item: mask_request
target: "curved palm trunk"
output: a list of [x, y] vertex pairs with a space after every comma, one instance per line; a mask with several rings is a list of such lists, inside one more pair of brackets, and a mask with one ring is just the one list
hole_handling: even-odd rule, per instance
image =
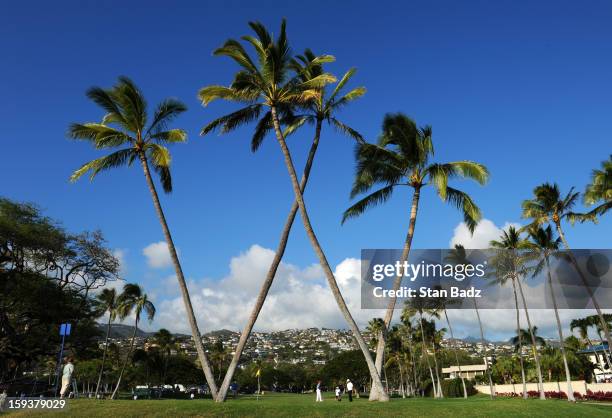
[[425, 337], [424, 329], [422, 321], [422, 315], [419, 311], [419, 320], [421, 331], [423, 356], [425, 357], [427, 366], [429, 370], [430, 376], [431, 377], [434, 396], [436, 399], [438, 396], [438, 389], [436, 381], [433, 372], [427, 351], [427, 347]]
[[[608, 353], [604, 350], [603, 349], [602, 357], [603, 357], [605, 361], [609, 371], [612, 371], [612, 365], [610, 361], [610, 357]], [[597, 327], [597, 333], [601, 342], [603, 343], [603, 339], [601, 334], [601, 330], [600, 327]]]
[[522, 335], [520, 325], [520, 316], [518, 298], [516, 288], [515, 280], [516, 279], [512, 278], [513, 292], [515, 302], [516, 316], [517, 334], [519, 345], [519, 356], [521, 371], [521, 375], [523, 391], [523, 398], [527, 399], [528, 397], [526, 385], [525, 371], [523, 358], [522, 347]]
[[94, 397], [95, 398], [97, 399], [98, 394], [104, 370], [106, 357], [108, 349], [108, 342], [110, 334], [112, 322], [111, 319], [112, 316], [109, 313], [109, 320], [107, 325], [107, 329], [105, 341], [105, 346], [100, 370], [96, 387]]
[[161, 206], [157, 192], [151, 176], [147, 160], [143, 153], [140, 157], [145, 176], [153, 201], [174, 266], [182, 297], [192, 334], [199, 360], [212, 396], [216, 398], [217, 390], [215, 381], [205, 352], [195, 316], [189, 293], [184, 276], [165, 216]]
[[521, 282], [517, 278], [517, 283], [518, 287], [521, 297], [525, 313], [531, 339], [534, 355], [536, 365], [536, 369], [538, 378], [538, 384], [540, 395], [541, 401], [546, 399], [543, 386], [543, 382], [541, 369], [539, 355], [537, 348], [535, 337], [531, 323], [529, 314], [528, 309], [524, 295]]
[[133, 333], [131, 340], [130, 347], [127, 354], [121, 369], [116, 386], [111, 396], [111, 399], [115, 399], [121, 383], [123, 375], [128, 363], [134, 346], [138, 323], [138, 319], [136, 319], [135, 325]]
[[[464, 397], [466, 400], [468, 396], [464, 378], [461, 371], [461, 367], [458, 356], [457, 351], [455, 347], [454, 352], [456, 361], [463, 388]], [[448, 325], [451, 338], [454, 342], [454, 337], [452, 328], [447, 314], [447, 309], [443, 309], [444, 313], [447, 324]]]
[[[285, 160], [296, 199], [298, 203], [301, 216], [306, 233], [323, 269], [334, 297], [360, 348], [363, 353], [372, 378], [374, 390], [382, 390], [382, 383], [367, 346], [346, 304], [335, 279], [334, 275], [312, 227], [306, 208], [300, 188], [291, 156], [283, 135], [281, 131], [275, 106], [271, 106], [272, 118], [275, 132]], [[385, 394], [380, 397], [379, 401], [388, 401], [388, 396]]]
[[553, 304], [558, 330], [560, 341], [560, 349], [562, 354], [564, 365], [566, 377], [567, 385], [567, 398], [569, 402], [575, 402], [571, 380], [571, 375], [569, 369], [564, 345], [564, 341], [561, 323], [559, 316], [557, 304], [555, 295], [554, 290], [552, 286], [552, 277], [550, 272], [550, 268], [549, 264], [548, 257], [546, 257], [546, 261], [548, 278], [549, 286]]
[[[290, 232], [299, 208], [297, 200], [294, 200], [284, 226], [274, 258], [270, 266], [255, 303], [248, 321], [244, 328], [237, 345], [234, 354], [216, 398], [217, 403], [225, 400], [226, 396], [237, 366], [243, 351], [270, 289], [283, 256], [287, 245]], [[300, 184], [300, 191], [303, 193], [305, 189], [319, 143], [322, 123], [322, 120], [317, 120], [313, 142], [310, 149]]]
[[[384, 361], [384, 355], [386, 340], [386, 335], [392, 320], [394, 314], [397, 297], [392, 297], [389, 303], [385, 314], [383, 330], [379, 333], [379, 337], [376, 351], [375, 366], [380, 375]], [[404, 263], [408, 258], [410, 252], [417, 216], [420, 193], [420, 187], [415, 187], [411, 206], [409, 226], [400, 260], [400, 264]], [[398, 275], [395, 279], [393, 284], [393, 288], [396, 292], [400, 287], [403, 279], [402, 275]], [[373, 391], [370, 394], [370, 400], [376, 400], [380, 394]]]
[[[490, 389], [490, 395], [491, 399], [495, 399], [495, 394], [494, 389], [491, 370], [488, 363], [488, 350], [485, 348], [484, 357], [485, 366], [487, 370], [488, 377]], [[486, 341], [484, 336], [484, 332], [476, 301], [474, 298], [473, 302], [479, 326], [480, 333], [482, 345], [486, 348]]]
[[569, 252], [570, 260], [574, 267], [578, 272], [582, 282], [587, 291], [596, 311], [600, 321], [601, 327], [604, 332], [608, 346], [608, 353], [604, 353], [607, 359], [609, 353], [612, 355], [612, 338], [608, 324], [605, 320], [603, 313], [593, 291], [589, 285], [572, 252], [566, 239], [561, 226], [560, 221], [555, 222], [557, 231], [564, 245]]

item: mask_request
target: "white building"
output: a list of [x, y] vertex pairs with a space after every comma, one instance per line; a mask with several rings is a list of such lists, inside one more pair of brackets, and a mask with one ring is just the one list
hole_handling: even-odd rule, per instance
[[477, 376], [481, 376], [484, 375], [487, 369], [485, 364], [478, 364], [476, 365], [469, 365], [453, 366], [445, 368], [442, 368], [442, 374], [444, 379], [451, 379], [459, 377], [463, 377], [468, 379], [472, 379]]

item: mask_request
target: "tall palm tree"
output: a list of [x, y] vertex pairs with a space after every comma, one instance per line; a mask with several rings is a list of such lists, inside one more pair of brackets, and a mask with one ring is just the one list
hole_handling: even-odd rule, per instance
[[412, 321], [411, 313], [408, 309], [403, 309], [400, 317], [401, 323], [401, 331], [406, 338], [410, 361], [411, 367], [413, 374], [413, 379], [414, 383], [413, 388], [413, 394], [415, 394], [417, 389], [418, 384], [417, 371], [417, 367], [414, 356], [415, 352], [413, 342], [413, 337], [415, 334], [415, 330], [413, 326]]
[[521, 371], [523, 382], [523, 395], [525, 399], [527, 398], [524, 366], [522, 354], [522, 334], [520, 330], [519, 305], [517, 293], [518, 288], [528, 325], [529, 335], [534, 351], [534, 357], [538, 379], [538, 384], [541, 400], [546, 400], [545, 396], [538, 351], [535, 349], [536, 345], [536, 341], [530, 317], [521, 282], [521, 278], [527, 274], [526, 257], [522, 254], [529, 246], [528, 242], [522, 238], [519, 231], [515, 228], [511, 226], [507, 231], [503, 231], [500, 240], [491, 240], [490, 246], [498, 250], [496, 254], [490, 261], [490, 274], [495, 277], [500, 285], [504, 285], [509, 280], [512, 282], [516, 313], [517, 333], [521, 366]]
[[555, 256], [559, 249], [562, 239], [553, 237], [553, 232], [550, 225], [545, 229], [541, 227], [529, 231], [529, 235], [534, 245], [533, 249], [537, 258], [537, 264], [532, 274], [534, 276], [538, 275], [546, 267], [548, 283], [550, 291], [559, 334], [560, 348], [565, 370], [567, 385], [567, 399], [571, 402], [575, 402], [574, 393], [571, 382], [571, 377], [564, 345], [564, 338], [555, 294], [552, 282], [552, 276], [550, 270], [550, 257]]
[[586, 215], [593, 216], [599, 216], [603, 215], [612, 208], [612, 155], [610, 155], [609, 159], [601, 162], [601, 169], [593, 170], [591, 176], [591, 183], [588, 184], [583, 195], [583, 202], [588, 206], [599, 204]]
[[[531, 345], [533, 350], [538, 346], [543, 347], [547, 345], [545, 339], [537, 334], [538, 326], [532, 326], [531, 330], [521, 329], [517, 335], [512, 337], [511, 338], [510, 343], [515, 347], [515, 351], [519, 349], [519, 340], [525, 340], [527, 345]], [[533, 341], [529, 341], [532, 334], [534, 336]]]
[[105, 288], [96, 297], [96, 302], [101, 312], [108, 314], [107, 329], [105, 339], [105, 343], [101, 365], [94, 396], [97, 399], [102, 378], [107, 354], [112, 323], [116, 319], [117, 311], [117, 296], [116, 289], [112, 288]]
[[[338, 119], [336, 113], [342, 108], [365, 93], [365, 87], [357, 87], [343, 94], [343, 89], [355, 73], [356, 69], [349, 69], [333, 88], [330, 94], [327, 90], [327, 86], [322, 86], [317, 89], [319, 94], [295, 110], [300, 114], [291, 113], [284, 107], [285, 116], [282, 121], [286, 126], [285, 135], [292, 133], [306, 122], [315, 126], [315, 133], [309, 152], [300, 183], [300, 191], [304, 193], [318, 147], [323, 125], [326, 123], [358, 141], [363, 143], [363, 139], [357, 131]], [[298, 201], [294, 200], [288, 215], [273, 259], [262, 285], [248, 320], [241, 334], [233, 356], [217, 396], [220, 401], [224, 400], [244, 349], [272, 284], [286, 248], [290, 232], [299, 208]], [[305, 83], [325, 74], [321, 61], [325, 61], [307, 49], [303, 54], [291, 60], [290, 65], [298, 76], [301, 81]], [[246, 123], [251, 121], [244, 109], [228, 115], [223, 116], [211, 122], [203, 128], [201, 134], [205, 135], [217, 129], [222, 133], [227, 133]], [[268, 110], [258, 122], [251, 140], [251, 150], [258, 150], [267, 133], [273, 129], [271, 118], [271, 111]]]
[[[447, 305], [451, 304], [456, 301], [448, 299], [440, 295], [434, 302], [436, 307], [438, 311], [442, 311], [444, 315], [447, 324], [451, 339], [452, 343], [451, 344], [453, 351], [462, 385], [465, 400], [468, 396], [464, 376], [462, 375], [461, 366], [457, 351], [458, 349], [454, 346], [455, 342], [454, 335], [447, 311]], [[442, 290], [441, 286], [437, 285], [432, 288], [436, 290]]]
[[166, 328], [162, 328], [154, 334], [153, 338], [154, 342], [158, 345], [161, 352], [163, 356], [163, 369], [161, 373], [161, 384], [166, 384], [165, 380], [167, 373], [168, 363], [172, 350], [176, 349], [177, 345], [176, 340], [172, 334]]
[[182, 269], [151, 173], [151, 167], [159, 175], [163, 190], [167, 193], [172, 192], [172, 182], [170, 169], [171, 159], [170, 153], [166, 145], [186, 142], [187, 133], [181, 129], [168, 129], [168, 124], [187, 109], [185, 105], [174, 99], [166, 99], [157, 106], [149, 123], [147, 125], [147, 104], [142, 93], [128, 77], [120, 77], [118, 83], [110, 89], [95, 87], [88, 90], [87, 96], [106, 112], [100, 123], [75, 123], [70, 126], [68, 134], [71, 138], [90, 141], [96, 149], [122, 148], [105, 156], [86, 163], [73, 173], [70, 180], [74, 182], [89, 171], [91, 181], [100, 172], [131, 164], [136, 160], [140, 162], [164, 235], [175, 270], [197, 353], [211, 392], [216, 394], [216, 386], [203, 348], [200, 334]]
[[[257, 36], [244, 36], [242, 39], [254, 48], [257, 60], [251, 58], [241, 43], [235, 40], [229, 40], [220, 48], [215, 51], [215, 55], [227, 56], [235, 61], [241, 69], [237, 72], [230, 86], [209, 86], [200, 90], [199, 97], [205, 105], [216, 99], [223, 99], [242, 103], [247, 106], [238, 111], [243, 116], [239, 119], [244, 121], [257, 119], [265, 107], [269, 110], [273, 129], [282, 152], [306, 233], [319, 260], [335, 299], [364, 356], [370, 372], [375, 390], [382, 390], [382, 383], [367, 346], [351, 314], [341, 293], [329, 263], [314, 231], [310, 220], [291, 155], [286, 143], [285, 136], [282, 130], [280, 113], [285, 109], [298, 108], [307, 104], [319, 96], [321, 87], [336, 80], [332, 75], [324, 73], [304, 82], [298, 74], [291, 77], [290, 70], [291, 56], [286, 34], [286, 23], [283, 19], [279, 35], [275, 41], [268, 31], [261, 23], [255, 22], [248, 23]], [[320, 56], [314, 60], [316, 64], [323, 64], [334, 59], [329, 56]], [[383, 394], [379, 400], [387, 401], [389, 397]]]
[[133, 312], [135, 316], [135, 322], [130, 344], [126, 357], [121, 369], [116, 386], [112, 394], [111, 399], [115, 399], [117, 393], [119, 389], [125, 369], [129, 361], [130, 361], [141, 316], [144, 312], [149, 322], [153, 320], [156, 311], [153, 303], [149, 300], [148, 296], [139, 285], [127, 283], [124, 287], [122, 292], [118, 299], [118, 315], [122, 321]]
[[[539, 226], [546, 223], [550, 223], [554, 225], [558, 234], [567, 250], [571, 250], [564, 233], [562, 226], [562, 221], [567, 220], [573, 223], [577, 220], [582, 221], [588, 220], [595, 221], [596, 219], [591, 215], [572, 212], [573, 207], [579, 198], [579, 193], [573, 191], [573, 187], [563, 198], [557, 184], [544, 183], [533, 190], [534, 198], [523, 201], [522, 206], [523, 210], [522, 214], [523, 218], [529, 218], [533, 220], [525, 229]], [[584, 274], [577, 261], [571, 251], [568, 251], [569, 260], [577, 272], [592, 301], [608, 344], [608, 351], [612, 354], [612, 338], [609, 327], [595, 295]]]
[[[491, 400], [495, 398], [495, 393], [491, 371], [488, 361], [488, 357], [487, 342], [484, 335], [484, 331], [477, 303], [476, 298], [472, 298], [480, 332], [481, 342], [484, 349], [484, 360], [489, 382]], [[466, 250], [462, 244], [455, 244], [454, 248], [449, 251], [446, 257], [446, 261], [458, 265], [472, 265], [473, 263], [468, 259]]]
[[[380, 188], [358, 201], [344, 212], [342, 222], [361, 215], [368, 209], [388, 200], [397, 188], [404, 186], [412, 187], [412, 199], [407, 232], [400, 260], [400, 264], [408, 259], [414, 234], [422, 188], [432, 184], [442, 200], [455, 206], [462, 212], [465, 221], [472, 233], [481, 216], [480, 210], [467, 193], [448, 186], [449, 179], [460, 177], [474, 180], [482, 185], [488, 181], [488, 171], [484, 165], [468, 160], [445, 163], [431, 163], [434, 152], [431, 126], [426, 126], [419, 128], [413, 120], [401, 113], [385, 115], [382, 125], [382, 131], [377, 144], [359, 144], [356, 151], [357, 164], [355, 178], [351, 193], [351, 198], [363, 193], [369, 193], [373, 187], [380, 185]], [[393, 297], [389, 302], [384, 319], [385, 327], [380, 336], [376, 354], [376, 366], [379, 371], [382, 366], [384, 354], [385, 334], [392, 320], [397, 299]], [[393, 289], [397, 290], [401, 286], [402, 276], [398, 275], [394, 280]]]

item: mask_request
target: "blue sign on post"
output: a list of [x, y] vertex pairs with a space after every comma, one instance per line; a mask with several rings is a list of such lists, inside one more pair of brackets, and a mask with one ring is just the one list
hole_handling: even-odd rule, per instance
[[70, 334], [71, 328], [71, 324], [69, 323], [62, 323], [60, 327], [60, 336], [69, 336]]

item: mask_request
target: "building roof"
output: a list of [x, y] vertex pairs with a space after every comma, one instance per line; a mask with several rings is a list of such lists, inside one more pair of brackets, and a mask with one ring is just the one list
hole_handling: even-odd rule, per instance
[[608, 350], [608, 346], [607, 341], [603, 343], [598, 345], [590, 346], [585, 349], [578, 351], [577, 354], [588, 354], [598, 352], [603, 352]]
[[[486, 365], [484, 364], [478, 364], [474, 365], [462, 365], [460, 366], [461, 370], [461, 372], [474, 371], [485, 371], [486, 369]], [[452, 367], [442, 368], [442, 373], [446, 373], [459, 372], [459, 366], [450, 366]]]

